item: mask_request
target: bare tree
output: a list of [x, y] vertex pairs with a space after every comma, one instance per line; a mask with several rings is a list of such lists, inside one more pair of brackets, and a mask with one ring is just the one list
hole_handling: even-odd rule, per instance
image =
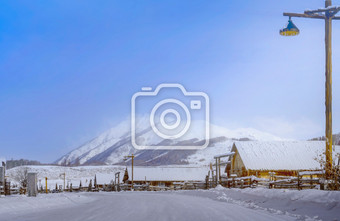
[[[340, 154], [338, 153], [337, 153], [333, 156], [332, 167], [331, 171], [329, 171], [328, 177], [323, 177], [328, 180], [328, 189], [331, 190], [340, 190]], [[320, 167], [324, 169], [326, 168], [325, 152], [323, 153], [318, 155], [318, 157], [314, 159], [316, 160], [320, 163]], [[333, 145], [333, 153], [335, 152], [334, 147]]]
[[28, 168], [26, 167], [20, 167], [22, 168], [18, 168], [13, 176], [13, 179], [18, 182], [21, 186], [21, 187], [26, 188], [27, 186], [27, 180]]

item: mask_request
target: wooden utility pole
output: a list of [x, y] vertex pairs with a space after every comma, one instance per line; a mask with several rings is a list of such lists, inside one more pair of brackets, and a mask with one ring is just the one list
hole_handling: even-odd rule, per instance
[[134, 189], [133, 184], [134, 186], [134, 173], [133, 172], [134, 172], [133, 168], [134, 164], [134, 156], [132, 153], [131, 157], [132, 161], [132, 178], [131, 177], [132, 181], [132, 189]]
[[218, 162], [218, 158], [216, 158], [216, 187], [218, 184], [218, 180], [219, 176], [218, 171], [218, 165], [219, 167]]
[[219, 179], [219, 183], [221, 183], [221, 160], [220, 159], [222, 158], [218, 158], [218, 165], [219, 165], [218, 169], [218, 173], [219, 175], [218, 174]]
[[48, 193], [47, 182], [48, 178], [46, 176], [45, 179], [45, 187], [46, 195]]
[[[332, 168], [332, 143], [333, 145], [332, 138], [332, 46], [332, 18], [328, 10], [325, 14], [325, 48], [326, 60], [325, 69], [326, 67], [325, 75], [326, 79], [325, 86], [326, 89], [325, 94], [326, 99], [325, 103], [326, 107], [326, 149], [325, 154], [326, 152], [326, 171], [328, 175]], [[326, 9], [332, 5], [332, 0], [325, 0], [325, 5]]]
[[325, 80], [325, 104], [326, 126], [325, 132], [326, 142], [326, 148], [325, 152], [326, 156], [326, 176], [328, 177], [332, 168], [332, 143], [333, 145], [332, 138], [332, 20], [340, 20], [340, 16], [335, 16], [340, 10], [339, 6], [332, 6], [332, 0], [325, 0], [325, 8], [321, 9], [313, 10], [305, 10], [304, 14], [294, 13], [283, 13], [284, 16], [295, 17], [311, 18], [318, 19], [325, 19], [325, 50], [326, 54], [325, 73], [326, 82]]

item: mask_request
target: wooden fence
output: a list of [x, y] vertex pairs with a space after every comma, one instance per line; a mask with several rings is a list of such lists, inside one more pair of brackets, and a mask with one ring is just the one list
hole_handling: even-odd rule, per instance
[[322, 177], [325, 171], [304, 171], [302, 172], [298, 172], [296, 176], [278, 176], [273, 172], [269, 173], [270, 177], [268, 179], [264, 178], [259, 178], [255, 176], [238, 177], [234, 174], [231, 174], [230, 177], [222, 176], [220, 180], [216, 180], [215, 176], [210, 177], [206, 176], [206, 187], [207, 189], [216, 187], [217, 185], [221, 185], [225, 187], [232, 188], [254, 188], [258, 186], [269, 188], [284, 189], [282, 188], [299, 189], [297, 190], [306, 189], [311, 189], [315, 188], [320, 185], [322, 190], [323, 181]]
[[298, 172], [298, 173], [297, 177], [278, 176], [272, 175], [272, 181], [269, 182], [269, 188], [280, 188], [278, 189], [285, 188], [291, 188], [300, 190], [303, 189], [312, 189], [321, 184], [322, 184], [321, 180], [319, 177], [323, 175], [323, 171], [306, 171], [302, 172]]

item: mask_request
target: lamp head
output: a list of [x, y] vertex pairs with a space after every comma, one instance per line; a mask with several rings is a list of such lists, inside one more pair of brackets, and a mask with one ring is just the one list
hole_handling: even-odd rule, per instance
[[294, 36], [298, 35], [300, 31], [299, 30], [296, 25], [292, 22], [291, 17], [289, 17], [288, 23], [286, 27], [286, 28], [281, 29], [280, 31], [280, 35], [285, 36]]

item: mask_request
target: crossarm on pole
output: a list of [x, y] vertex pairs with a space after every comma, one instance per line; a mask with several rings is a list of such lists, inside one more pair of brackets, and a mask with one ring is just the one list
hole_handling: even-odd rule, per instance
[[294, 13], [283, 13], [283, 16], [296, 17], [310, 18], [321, 19], [325, 19], [325, 16], [321, 15], [310, 15], [306, 14]]
[[325, 12], [329, 12], [331, 13], [339, 11], [340, 7], [338, 6], [331, 6], [333, 7], [329, 7], [315, 10], [307, 10], [303, 13], [308, 14], [318, 13]]
[[330, 17], [334, 17], [340, 10], [340, 7], [337, 8], [337, 9], [331, 12], [330, 13]]

